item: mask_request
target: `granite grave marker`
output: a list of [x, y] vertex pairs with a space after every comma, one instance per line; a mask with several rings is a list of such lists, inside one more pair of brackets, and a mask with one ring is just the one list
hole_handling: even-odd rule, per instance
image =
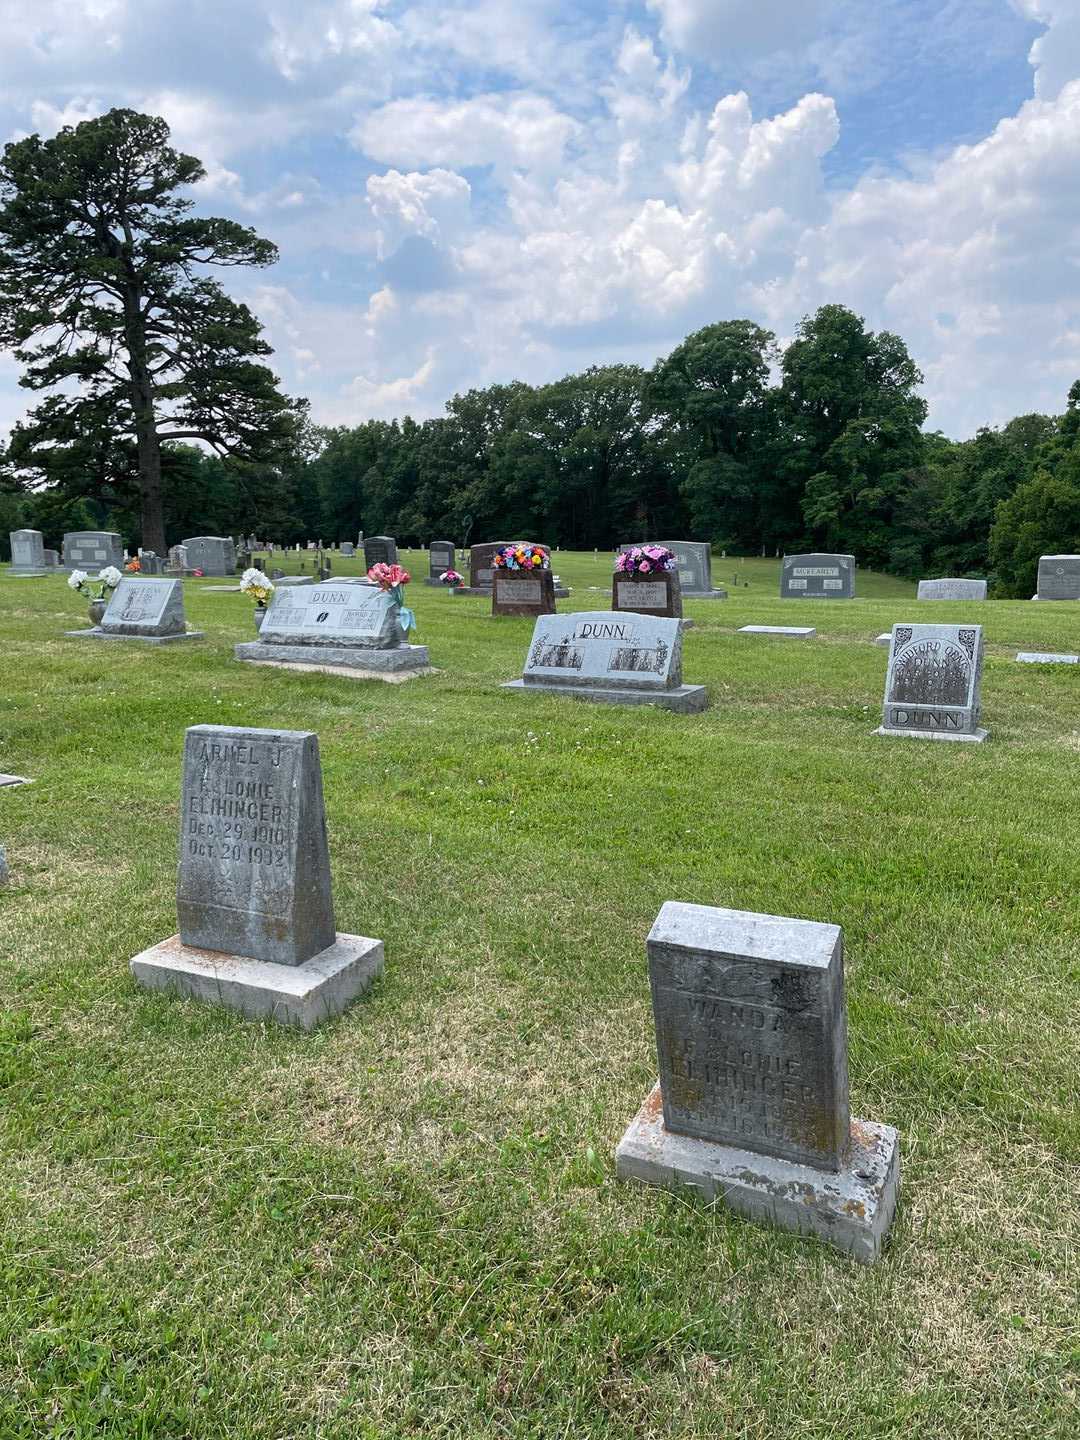
[[400, 623], [400, 607], [390, 594], [372, 585], [329, 581], [315, 585], [277, 586], [269, 604], [258, 641], [238, 644], [234, 653], [240, 660], [284, 664], [315, 664], [356, 671], [399, 675], [428, 668], [428, 647], [408, 644]]
[[1040, 557], [1038, 572], [1037, 591], [1035, 599], [1043, 601], [1080, 599], [1080, 555], [1048, 555]]
[[877, 1260], [895, 1210], [899, 1177], [898, 1137], [893, 1127], [850, 1119], [842, 933], [835, 925], [668, 901], [661, 910], [646, 943], [661, 1078], [616, 1150], [617, 1175], [668, 1188], [692, 1186], [708, 1201], [720, 1200], [749, 1217], [822, 1238], [864, 1262]]
[[812, 553], [784, 557], [782, 564], [780, 598], [847, 599], [855, 598], [855, 556], [844, 554]]
[[64, 533], [62, 543], [63, 549], [62, 558], [63, 568], [67, 570], [81, 570], [92, 576], [96, 576], [100, 570], [111, 566], [122, 571], [124, 564], [124, 552], [121, 536], [115, 532], [88, 531]]
[[705, 686], [682, 683], [682, 640], [679, 620], [641, 614], [600, 611], [538, 617], [522, 678], [502, 687], [529, 693], [561, 694], [596, 702], [631, 705], [651, 704], [682, 713], [702, 711], [708, 702]]
[[369, 570], [376, 564], [386, 564], [390, 565], [399, 563], [397, 546], [394, 537], [388, 536], [373, 536], [364, 539], [364, 559], [365, 567]]
[[682, 592], [679, 570], [650, 573], [647, 577], [633, 578], [624, 573], [613, 572], [611, 611], [651, 614], [669, 618], [683, 618]]
[[107, 640], [128, 639], [157, 645], [202, 639], [202, 632], [186, 630], [182, 583], [179, 579], [124, 576], [110, 594], [101, 624], [90, 629], [66, 632], [72, 636]]
[[131, 970], [140, 985], [224, 1004], [247, 1015], [310, 1028], [344, 1009], [383, 968], [383, 943], [335, 930], [318, 739], [314, 733], [199, 725], [186, 731], [183, 766], [180, 849], [177, 893], [179, 933], [131, 960]]
[[232, 541], [229, 537], [207, 536], [188, 537], [182, 542], [187, 554], [186, 569], [201, 570], [205, 577], [228, 577], [236, 573], [236, 552]]
[[974, 742], [986, 740], [988, 732], [980, 727], [980, 694], [983, 657], [982, 626], [894, 625], [888, 662], [882, 726], [874, 733], [882, 735]]
[[442, 540], [435, 540], [430, 542], [429, 549], [429, 570], [424, 582], [428, 585], [435, 586], [441, 585], [441, 575], [447, 571], [456, 568], [456, 551], [453, 542]]
[[34, 577], [47, 575], [42, 532], [30, 529], [21, 529], [8, 533], [11, 549], [11, 567], [9, 574], [15, 577]]
[[493, 575], [492, 615], [530, 618], [555, 613], [555, 594], [554, 579], [551, 570], [535, 569], [531, 570], [495, 568]]
[[987, 581], [983, 579], [940, 578], [929, 580], [920, 580], [918, 584], [917, 599], [921, 601], [985, 601], [987, 597]]

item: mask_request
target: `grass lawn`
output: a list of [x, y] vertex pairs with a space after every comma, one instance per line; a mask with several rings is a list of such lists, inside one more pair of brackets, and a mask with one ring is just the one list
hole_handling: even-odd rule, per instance
[[[255, 634], [247, 599], [185, 581], [187, 615], [206, 640], [162, 649], [64, 639], [87, 612], [62, 579], [0, 579], [0, 769], [34, 777], [33, 786], [0, 790], [0, 834], [13, 874], [0, 896], [0, 1438], [100, 1440], [387, 1440], [400, 1437], [743, 1437], [981, 1440], [1075, 1436], [1080, 1428], [1080, 1127], [1078, 1117], [1080, 670], [1015, 665], [1017, 649], [1080, 652], [1080, 604], [914, 604], [914, 585], [860, 573], [855, 602], [780, 602], [776, 560], [715, 561], [730, 601], [689, 603], [683, 678], [709, 686], [710, 709], [693, 717], [500, 691], [520, 671], [532, 625], [414, 582], [407, 593], [439, 674], [395, 686], [239, 665], [231, 647]], [[614, 1181], [613, 1148], [656, 1077], [644, 936], [667, 898], [833, 921], [846, 930], [852, 1113], [898, 1126], [902, 1145], [902, 1203], [886, 1258], [870, 1271], [809, 1240], [771, 1232], [695, 1201]], [[173, 932], [181, 749], [185, 727], [202, 722], [312, 729], [320, 738], [339, 928], [385, 940], [386, 976], [340, 1020], [309, 1037], [135, 989], [127, 958]], [[876, 739], [887, 654], [872, 637], [910, 619], [977, 619], [985, 625], [984, 747]], [[560, 610], [609, 607], [610, 556], [556, 554], [556, 569], [575, 590]], [[810, 642], [736, 635], [738, 625], [816, 624]]]

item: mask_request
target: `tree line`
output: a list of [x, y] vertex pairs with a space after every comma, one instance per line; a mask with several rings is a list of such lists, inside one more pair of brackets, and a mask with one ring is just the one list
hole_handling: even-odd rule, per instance
[[205, 267], [272, 264], [275, 247], [231, 221], [194, 219], [182, 191], [202, 176], [200, 161], [169, 148], [167, 125], [157, 118], [117, 109], [43, 141], [36, 136], [6, 145], [0, 167], [0, 341], [23, 365], [22, 385], [47, 394], [0, 451], [0, 546], [19, 523], [35, 525], [53, 545], [65, 529], [116, 528], [130, 545], [156, 549], [193, 533], [256, 533], [288, 543], [386, 532], [404, 544], [522, 536], [569, 548], [610, 548], [624, 540], [665, 537], [705, 539], [735, 555], [814, 549], [854, 553], [859, 564], [905, 576], [988, 575], [1001, 595], [1032, 594], [1039, 553], [1080, 550], [1080, 381], [1072, 387], [1062, 416], [1027, 414], [961, 442], [924, 430], [923, 377], [900, 336], [870, 330], [852, 310], [833, 303], [804, 318], [789, 345], [748, 319], [705, 325], [653, 366], [599, 365], [540, 387], [517, 381], [455, 395], [437, 419], [371, 420], [327, 429], [311, 424], [305, 401], [287, 398], [262, 360], [269, 352], [256, 318], [204, 273]]

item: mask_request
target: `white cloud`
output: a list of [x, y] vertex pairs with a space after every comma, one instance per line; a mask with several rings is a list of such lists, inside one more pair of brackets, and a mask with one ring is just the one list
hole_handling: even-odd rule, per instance
[[400, 416], [409, 410], [422, 395], [430, 380], [435, 368], [435, 356], [430, 352], [423, 362], [412, 375], [385, 381], [375, 381], [363, 375], [357, 375], [345, 389], [345, 398], [353, 403], [352, 424], [367, 419], [389, 419]]
[[567, 144], [580, 128], [573, 119], [557, 110], [547, 98], [528, 94], [484, 94], [462, 101], [441, 101], [429, 98], [395, 100], [358, 121], [349, 138], [373, 160], [391, 164], [447, 166], [453, 168], [490, 165], [503, 174], [517, 168], [550, 172], [561, 166]]
[[372, 213], [379, 225], [379, 252], [385, 256], [405, 235], [419, 235], [436, 242], [451, 239], [461, 234], [468, 225], [471, 191], [468, 181], [454, 172], [437, 168], [427, 173], [390, 171], [383, 175], [373, 175], [367, 180], [366, 191]]
[[647, 0], [648, 9], [660, 15], [662, 36], [668, 45], [687, 54], [715, 61], [730, 61], [740, 56], [760, 56], [779, 51], [789, 51], [813, 39], [820, 33], [824, 16], [832, 7], [832, 0]]
[[1068, 82], [1080, 75], [1080, 0], [1014, 0], [1016, 7], [1029, 18], [1046, 25], [1048, 30], [1033, 43], [1029, 58], [1036, 71], [1036, 96], [1042, 99], [1055, 99]]

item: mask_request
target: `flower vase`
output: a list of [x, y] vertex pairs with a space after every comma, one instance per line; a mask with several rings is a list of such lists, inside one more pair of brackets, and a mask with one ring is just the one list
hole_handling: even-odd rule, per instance
[[91, 623], [94, 627], [100, 627], [106, 611], [108, 602], [104, 598], [89, 601], [89, 616]]
[[256, 604], [254, 610], [254, 621], [256, 630], [260, 632], [267, 613], [267, 606], [263, 604]]

